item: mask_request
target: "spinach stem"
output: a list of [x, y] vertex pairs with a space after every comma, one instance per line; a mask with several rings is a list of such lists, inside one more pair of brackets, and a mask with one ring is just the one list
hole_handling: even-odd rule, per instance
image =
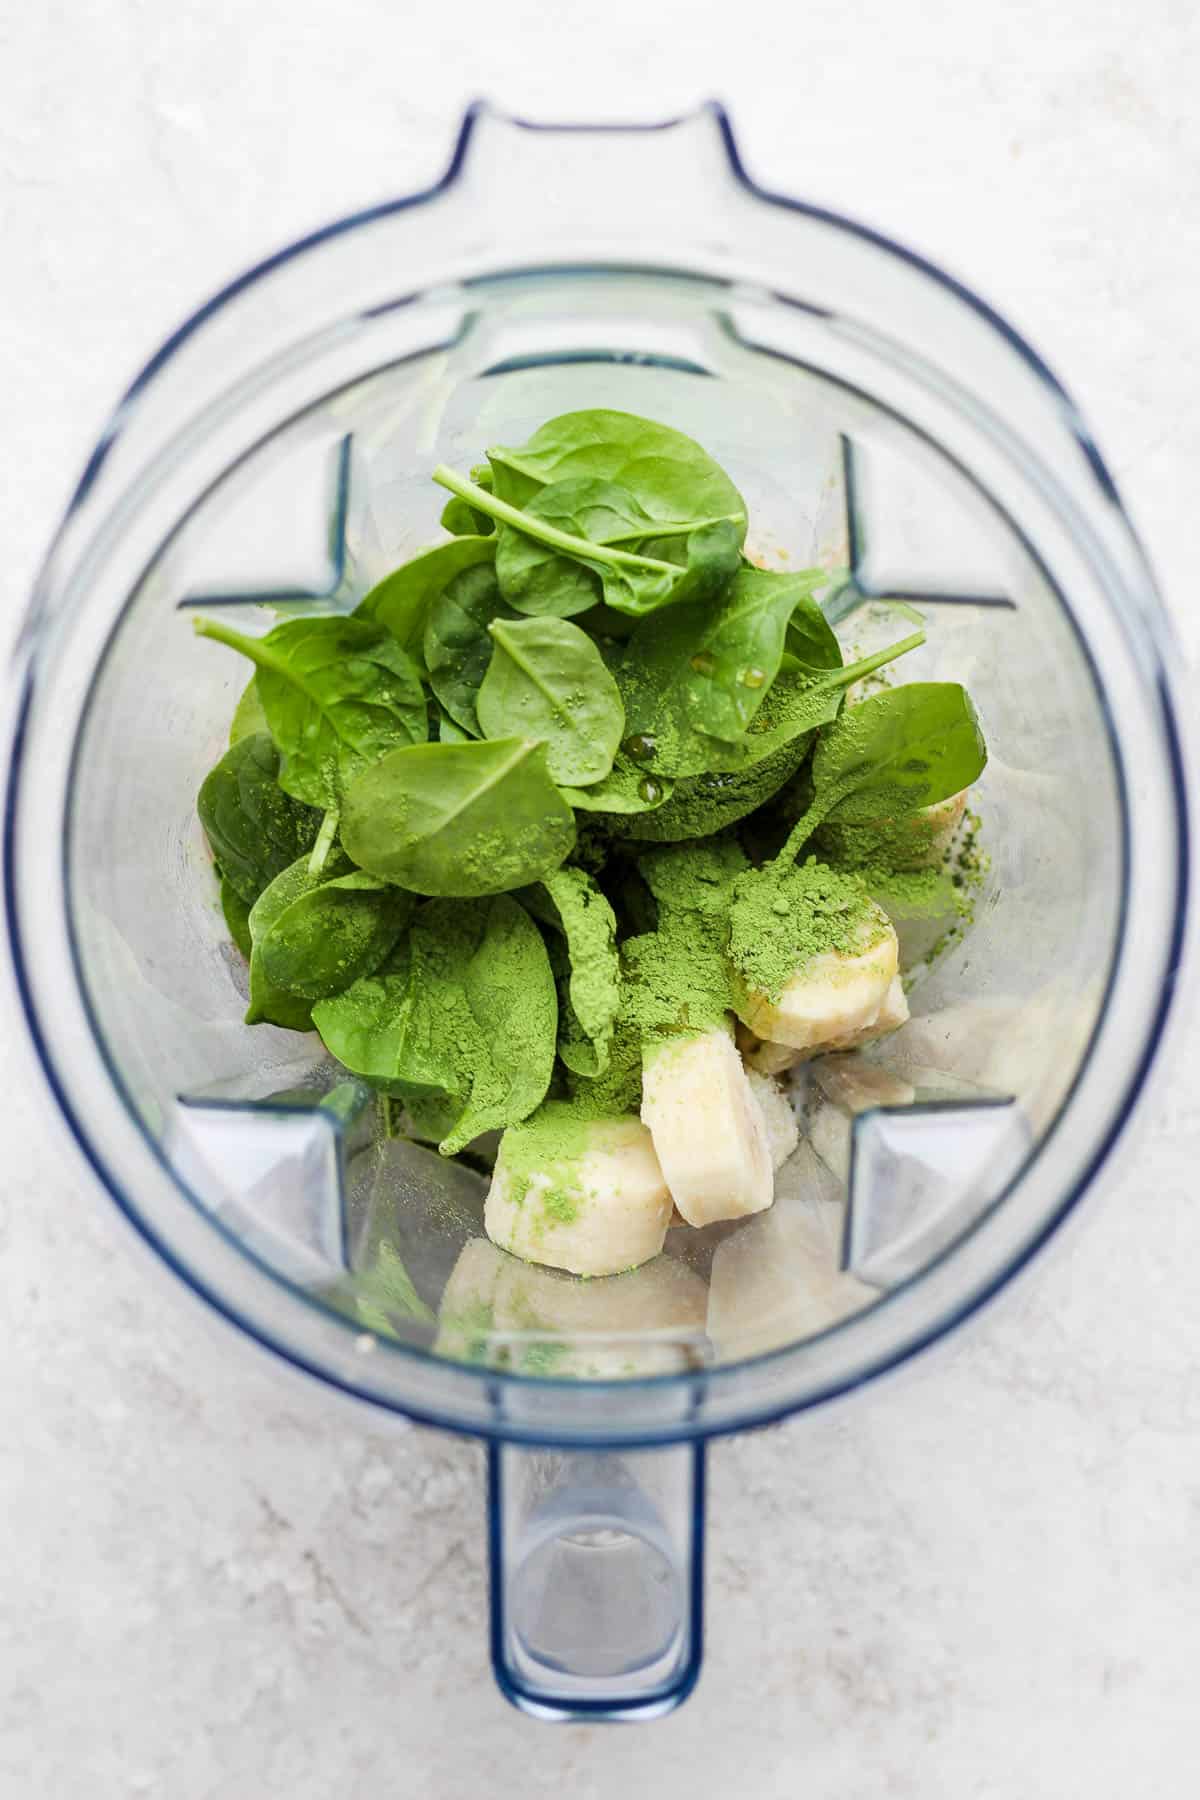
[[339, 825], [339, 808], [331, 807], [325, 812], [319, 832], [313, 847], [308, 866], [309, 876], [315, 878], [320, 875], [332, 847]]
[[895, 644], [834, 672], [833, 685], [838, 687], [847, 686], [919, 647], [926, 643], [926, 632], [922, 629]]
[[[770, 867], [781, 869], [795, 858], [806, 841], [819, 826], [832, 808], [842, 797], [842, 789], [836, 788], [823, 797], [817, 799], [795, 824], [782, 849], [772, 861]], [[925, 643], [926, 635], [923, 629], [897, 643], [830, 674], [828, 684], [836, 688], [850, 685]]]
[[595, 543], [565, 532], [507, 503], [445, 465], [440, 463], [433, 471], [433, 480], [498, 521], [509, 524], [526, 535], [568, 554], [616, 567], [637, 569], [679, 577], [684, 573], [680, 565]]
[[772, 869], [781, 870], [788, 864], [793, 862], [806, 841], [819, 826], [829, 809], [834, 797], [816, 802], [802, 815], [793, 828], [781, 850], [769, 865]]

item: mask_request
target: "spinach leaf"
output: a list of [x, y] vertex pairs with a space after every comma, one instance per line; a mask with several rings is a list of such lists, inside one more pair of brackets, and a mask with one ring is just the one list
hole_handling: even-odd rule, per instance
[[[798, 600], [789, 621], [786, 634], [785, 650], [805, 667], [821, 670], [841, 668], [843, 660], [841, 646], [821, 606], [813, 596], [812, 589]], [[821, 571], [821, 579], [814, 584], [817, 589], [835, 582], [837, 576]], [[910, 610], [911, 621], [920, 627], [922, 622], [919, 615]]]
[[203, 829], [226, 882], [247, 905], [252, 904], [270, 881], [313, 846], [321, 824], [320, 813], [283, 792], [279, 784], [280, 756], [271, 738], [263, 732], [241, 738], [222, 757], [202, 783], [196, 805]]
[[345, 788], [360, 771], [397, 745], [423, 742], [427, 734], [427, 708], [418, 670], [383, 627], [350, 617], [322, 617], [287, 621], [259, 639], [248, 637], [216, 619], [197, 619], [197, 633], [233, 648], [257, 664], [256, 687], [275, 743], [282, 757], [278, 783], [295, 798], [324, 809], [337, 807]]
[[[490, 495], [445, 466], [437, 465], [433, 479], [489, 513], [499, 522], [552, 549], [560, 558], [576, 561], [599, 576], [604, 603], [620, 611], [638, 615], [713, 593], [734, 575], [741, 564], [738, 528], [728, 517], [696, 526], [684, 542], [684, 561], [640, 554], [617, 546], [593, 543], [510, 503], [498, 493]], [[583, 611], [582, 593], [575, 591], [557, 607], [553, 602], [553, 571], [534, 611]], [[588, 595], [588, 605], [595, 604], [595, 590]]]
[[740, 771], [702, 774], [665, 784], [674, 789], [662, 806], [628, 819], [614, 820], [610, 829], [620, 837], [645, 842], [678, 842], [714, 834], [743, 819], [783, 787], [802, 765], [813, 743], [815, 732], [807, 731], [785, 742], [770, 756]]
[[[566, 938], [565, 979], [560, 986], [558, 1053], [566, 1066], [577, 1074], [593, 1078], [606, 1070], [620, 999], [619, 963], [615, 943], [616, 920], [612, 907], [591, 877], [579, 867], [565, 866], [546, 876], [540, 886], [555, 926]], [[541, 915], [548, 908], [536, 904], [533, 909]]]
[[[455, 495], [446, 504], [440, 518], [441, 527], [456, 535], [488, 535], [495, 530], [494, 522], [485, 514], [480, 512]], [[471, 467], [470, 475], [473, 482], [488, 491], [493, 491], [493, 476], [490, 464], [485, 463]]]
[[[390, 957], [372, 975], [361, 977], [339, 994], [316, 1002], [312, 1009], [313, 1022], [330, 1054], [347, 1069], [383, 1093], [399, 1099], [423, 1090], [440, 1094], [444, 1092], [437, 1079], [422, 1083], [414, 1072], [402, 1086], [397, 1071], [405, 1059], [403, 1055], [411, 977], [411, 952], [408, 940], [402, 940]], [[411, 1071], [416, 1069], [415, 1055], [407, 1060]]]
[[695, 634], [695, 608], [663, 611], [642, 622], [629, 642], [616, 675], [627, 713], [624, 751], [654, 776], [686, 777], [705, 773], [736, 772], [759, 763], [796, 738], [836, 716], [846, 687], [918, 646], [925, 640], [921, 632], [846, 667], [818, 670], [784, 663], [745, 736], [730, 742], [698, 730], [692, 715], [691, 697], [696, 673], [691, 663]]
[[436, 718], [436, 741], [442, 743], [460, 744], [471, 741], [470, 737], [444, 709], [438, 706]]
[[536, 1108], [548, 1088], [554, 1060], [557, 1005], [549, 958], [539, 932], [522, 908], [505, 894], [464, 904], [437, 900], [417, 910], [404, 959], [314, 1007], [313, 1016], [329, 1051], [355, 1073], [412, 1104], [430, 1106], [445, 1132], [440, 1151], [450, 1156], [485, 1131], [520, 1121]]
[[844, 711], [821, 735], [811, 765], [812, 799], [777, 859], [779, 865], [791, 862], [811, 833], [826, 819], [845, 821], [881, 821], [912, 812], [959, 792], [976, 780], [986, 764], [987, 752], [975, 709], [965, 690], [955, 683], [914, 683], [886, 691]]
[[420, 655], [428, 608], [453, 578], [465, 570], [495, 561], [495, 539], [481, 535], [464, 535], [415, 556], [372, 588], [356, 608], [356, 617], [381, 624], [413, 658]]
[[494, 620], [489, 628], [495, 651], [477, 696], [477, 715], [484, 734], [492, 739], [520, 734], [545, 741], [548, 772], [554, 781], [582, 788], [600, 780], [609, 772], [624, 729], [624, 711], [618, 687], [592, 640], [570, 621], [554, 618], [529, 618], [515, 621]]
[[[531, 519], [547, 522], [561, 532], [590, 543], [645, 551], [652, 542], [655, 557], [662, 558], [669, 539], [686, 539], [697, 530], [723, 521], [693, 517], [669, 522], [653, 518], [628, 491], [612, 483], [592, 478], [553, 482], [528, 500], [523, 510]], [[586, 611], [604, 598], [605, 589], [594, 568], [566, 556], [506, 522], [498, 527], [496, 566], [499, 582], [507, 601], [521, 613], [569, 617]]]
[[476, 697], [494, 652], [488, 626], [495, 617], [511, 619], [517, 616], [501, 599], [495, 570], [489, 563], [469, 568], [453, 578], [429, 606], [424, 633], [424, 659], [433, 691], [445, 712], [464, 732], [475, 738], [484, 735], [476, 713]]
[[599, 782], [584, 788], [564, 786], [560, 790], [572, 806], [580, 810], [617, 815], [633, 815], [645, 813], [662, 806], [670, 797], [675, 783], [668, 777], [648, 773], [646, 768], [618, 749], [611, 771]]
[[229, 742], [231, 746], [245, 737], [270, 732], [257, 690], [257, 677], [252, 675], [236, 706], [230, 725]]
[[510, 738], [489, 742], [428, 744], [395, 750], [359, 776], [347, 793], [342, 816], [342, 843], [353, 861], [377, 876], [424, 895], [471, 897], [503, 892], [538, 879], [560, 864], [573, 847], [575, 832], [573, 814], [548, 775], [545, 747], [537, 741]]
[[226, 877], [222, 874], [220, 882], [220, 899], [223, 916], [233, 942], [248, 961], [252, 950], [252, 941], [249, 924], [250, 907]]
[[[806, 643], [812, 637], [813, 667], [841, 667], [841, 653], [836, 638], [811, 599], [814, 589], [825, 585], [828, 576], [822, 568], [779, 573], [744, 566], [720, 596], [693, 610], [692, 650], [681, 678], [688, 713], [698, 731], [733, 742], [745, 733], [779, 670], [788, 631], [799, 612], [796, 634]], [[805, 602], [812, 604], [816, 619], [804, 612]]]
[[740, 542], [745, 535], [746, 507], [743, 498], [725, 472], [694, 440], [664, 424], [612, 409], [590, 409], [561, 415], [543, 424], [523, 446], [489, 448], [488, 458], [494, 470], [506, 472], [511, 500], [521, 506], [541, 488], [566, 479], [596, 478], [621, 485], [651, 517], [668, 522], [694, 518], [737, 518]]
[[[278, 874], [250, 909], [249, 920], [252, 942], [250, 961], [249, 1003], [245, 1023], [269, 1022], [285, 1029], [304, 1031], [312, 1029], [311, 1002], [285, 989], [277, 988], [270, 980], [263, 965], [261, 946], [274, 924], [296, 900], [319, 885], [322, 878], [310, 876], [306, 857], [302, 857]], [[328, 879], [350, 872], [348, 860], [336, 849], [331, 855]]]
[[339, 993], [362, 975], [370, 974], [387, 958], [409, 921], [415, 906], [414, 896], [357, 869], [304, 890], [261, 931], [255, 946], [263, 974], [270, 987], [313, 1000]]

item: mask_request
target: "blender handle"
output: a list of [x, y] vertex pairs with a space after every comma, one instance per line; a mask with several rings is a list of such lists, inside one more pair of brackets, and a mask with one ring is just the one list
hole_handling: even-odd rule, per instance
[[688, 1697], [698, 1678], [702, 1654], [705, 1446], [701, 1443], [628, 1450], [564, 1450], [495, 1443], [489, 1448], [488, 1487], [492, 1662], [497, 1681], [506, 1698], [521, 1711], [547, 1720], [634, 1720], [664, 1715]]

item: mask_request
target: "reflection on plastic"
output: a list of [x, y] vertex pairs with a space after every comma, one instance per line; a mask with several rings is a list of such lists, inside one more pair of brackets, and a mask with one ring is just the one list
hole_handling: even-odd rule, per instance
[[481, 1237], [464, 1246], [442, 1296], [435, 1350], [445, 1356], [530, 1375], [583, 1379], [616, 1379], [677, 1372], [708, 1361], [706, 1333], [707, 1284], [695, 1271], [666, 1255], [621, 1276], [585, 1279], [521, 1262]]

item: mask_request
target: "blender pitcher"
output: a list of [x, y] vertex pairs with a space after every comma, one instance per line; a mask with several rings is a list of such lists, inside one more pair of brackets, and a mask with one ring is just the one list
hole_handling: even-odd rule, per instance
[[[1030, 348], [979, 300], [935, 268], [872, 231], [757, 188], [743, 172], [725, 115], [711, 107], [654, 129], [547, 129], [473, 108], [437, 186], [346, 219], [263, 262], [199, 310], [149, 362], [104, 428], [48, 556], [18, 646], [7, 799], [6, 914], [27, 1022], [62, 1113], [118, 1208], [185, 1284], [280, 1358], [376, 1407], [489, 1441], [493, 1661], [506, 1695], [539, 1717], [648, 1716], [679, 1703], [700, 1663], [705, 1440], [822, 1402], [899, 1363], [970, 1313], [1046, 1240], [1106, 1161], [1147, 1078], [1177, 981], [1187, 902], [1187, 803], [1165, 618], [1108, 472], [1070, 399]], [[584, 1282], [516, 1262], [483, 1237], [486, 1155], [453, 1162], [383, 1129], [375, 1096], [330, 1062], [316, 1036], [242, 1024], [245, 967], [229, 942], [194, 805], [198, 783], [220, 753], [245, 670], [196, 645], [188, 615], [203, 611], [260, 631], [290, 613], [351, 610], [371, 585], [438, 532], [434, 463], [465, 465], [561, 412], [597, 404], [659, 418], [698, 439], [728, 468], [765, 535], [752, 551], [845, 570], [828, 611], [847, 648], [871, 646], [898, 602], [921, 613], [929, 637], [903, 678], [964, 680], [979, 706], [992, 759], [973, 796], [988, 862], [972, 925], [936, 959], [918, 921], [898, 921], [912, 980], [910, 1023], [872, 1048], [812, 1062], [792, 1091], [804, 1132], [769, 1211], [737, 1225], [669, 1233], [665, 1255], [630, 1275]]]

